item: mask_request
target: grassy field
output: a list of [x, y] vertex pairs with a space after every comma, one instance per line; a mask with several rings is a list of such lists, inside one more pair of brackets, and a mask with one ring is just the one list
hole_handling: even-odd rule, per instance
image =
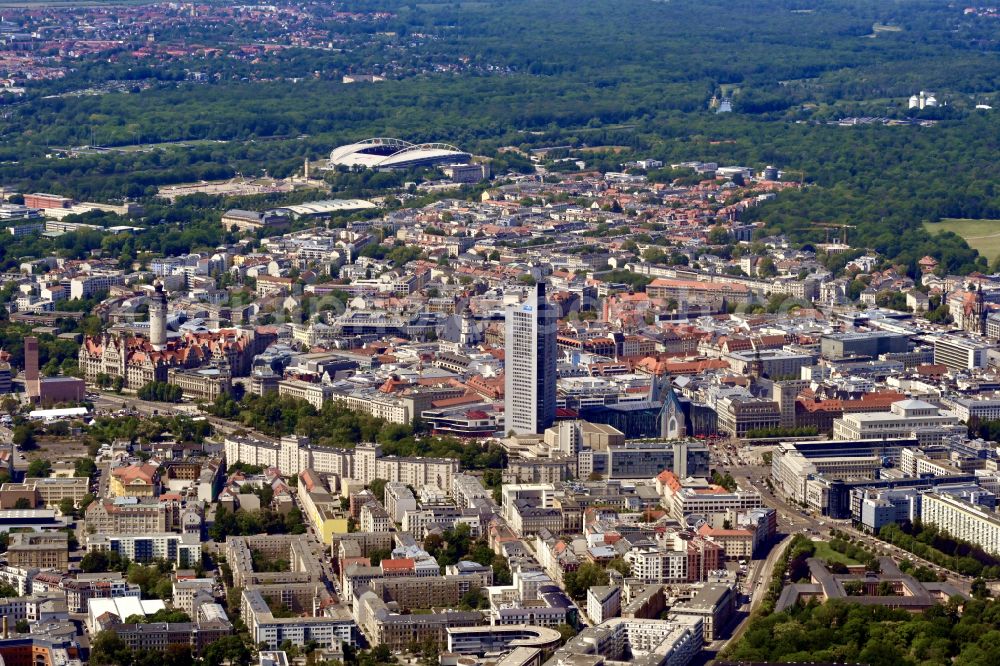
[[829, 563], [839, 562], [845, 565], [856, 565], [860, 563], [849, 557], [832, 549], [827, 541], [814, 540], [815, 550], [814, 556], [822, 559]]
[[977, 250], [991, 261], [1000, 256], [1000, 220], [983, 220], [946, 218], [938, 223], [925, 223], [925, 229], [932, 234], [950, 231], [954, 232], [966, 240], [969, 246]]

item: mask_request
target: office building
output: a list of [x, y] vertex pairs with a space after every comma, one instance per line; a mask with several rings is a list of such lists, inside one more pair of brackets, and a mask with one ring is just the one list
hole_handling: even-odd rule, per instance
[[831, 360], [840, 360], [845, 358], [860, 357], [876, 358], [883, 354], [907, 352], [909, 344], [909, 337], [903, 334], [883, 331], [873, 332], [828, 334], [823, 336], [820, 341], [820, 350], [823, 358]]
[[892, 403], [889, 413], [881, 412], [848, 414], [841, 418], [833, 420], [833, 436], [835, 440], [854, 440], [914, 437], [922, 444], [939, 443], [950, 435], [964, 435], [968, 432], [955, 415], [926, 402], [912, 399]]
[[37, 533], [15, 533], [10, 535], [9, 544], [6, 555], [9, 564], [16, 567], [66, 570], [68, 566], [68, 534], [61, 532], [39, 532]]
[[73, 477], [47, 477], [43, 478], [28, 478], [19, 483], [5, 483], [0, 486], [0, 509], [13, 509], [18, 499], [25, 498], [30, 502], [32, 507], [40, 505], [50, 508], [57, 508], [64, 499], [71, 499], [76, 506], [83, 501], [88, 491], [89, 479]]
[[980, 421], [1000, 420], [1000, 395], [995, 394], [991, 395], [976, 395], [971, 397], [951, 396], [944, 397], [942, 401], [962, 422], [968, 423], [973, 419]]
[[717, 426], [719, 431], [734, 437], [746, 437], [749, 432], [757, 430], [766, 430], [779, 427], [782, 420], [780, 405], [776, 402], [743, 395], [725, 396], [717, 402], [716, 409], [718, 416]]
[[987, 358], [989, 350], [994, 349], [995, 345], [953, 335], [942, 335], [934, 338], [933, 342], [934, 352], [934, 363], [947, 366], [950, 371], [966, 371], [987, 366], [988, 362]]
[[813, 365], [814, 359], [812, 355], [788, 351], [781, 349], [755, 349], [751, 350], [730, 352], [725, 357], [734, 371], [741, 374], [751, 374], [756, 367], [762, 375], [773, 379], [782, 378], [799, 379], [801, 368]]
[[706, 476], [710, 473], [708, 448], [705, 444], [695, 441], [677, 440], [679, 441], [627, 442], [596, 450], [587, 449], [577, 452], [578, 478], [627, 479], [649, 479], [664, 470], [674, 471], [680, 479], [690, 476]]
[[708, 516], [714, 513], [723, 513], [727, 511], [743, 511], [762, 507], [763, 503], [759, 493], [754, 490], [740, 490], [730, 491], [710, 483], [704, 479], [683, 479], [671, 471], [662, 471], [655, 479], [656, 488], [662, 499], [662, 504], [674, 519], [683, 520], [685, 516], [692, 515]]
[[31, 401], [46, 404], [62, 402], [82, 402], [85, 396], [85, 382], [80, 378], [64, 376], [46, 377], [41, 376], [39, 369], [39, 354], [38, 339], [33, 336], [26, 336], [24, 340], [24, 374], [26, 395]]
[[506, 313], [505, 336], [505, 432], [513, 431], [518, 434], [539, 434], [554, 423], [556, 409], [557, 311], [546, 299], [546, 283], [537, 283], [526, 300], [518, 305], [508, 306]]
[[809, 504], [829, 515], [841, 512], [842, 508], [836, 501], [837, 506], [830, 506], [830, 486], [813, 482], [828, 480], [839, 482], [843, 479], [876, 479], [880, 469], [886, 466], [899, 464], [903, 448], [918, 444], [914, 439], [873, 439], [866, 440], [782, 443], [773, 451], [771, 477], [777, 493], [797, 502]]

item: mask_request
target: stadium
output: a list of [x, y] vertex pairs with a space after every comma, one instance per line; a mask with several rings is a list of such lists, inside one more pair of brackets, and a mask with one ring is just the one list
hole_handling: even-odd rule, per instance
[[362, 169], [367, 168], [379, 170], [405, 169], [417, 167], [426, 167], [444, 164], [466, 163], [471, 159], [471, 155], [449, 144], [435, 143], [413, 144], [400, 139], [388, 138], [372, 138], [355, 143], [338, 147], [331, 152], [327, 168], [347, 167], [354, 169]]

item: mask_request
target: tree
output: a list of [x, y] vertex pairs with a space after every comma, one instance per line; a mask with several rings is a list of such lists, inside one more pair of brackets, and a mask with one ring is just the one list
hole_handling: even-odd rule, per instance
[[32, 509], [33, 505], [31, 501], [26, 498], [17, 498], [13, 508], [19, 510]]
[[0, 581], [0, 598], [8, 598], [15, 597], [19, 596], [18, 592], [11, 584], [4, 581]]
[[765, 256], [757, 263], [757, 273], [759, 277], [767, 278], [776, 276], [778, 273], [774, 260], [769, 256]]
[[30, 623], [25, 619], [19, 619], [15, 624], [15, 631], [18, 633], [30, 633]]
[[586, 562], [581, 565], [577, 571], [564, 574], [564, 582], [567, 593], [574, 599], [582, 599], [586, 597], [587, 592], [591, 587], [607, 585], [609, 578], [607, 572], [597, 564], [590, 562]]
[[88, 573], [97, 573], [118, 570], [127, 567], [128, 561], [120, 556], [117, 552], [111, 551], [94, 551], [86, 553], [81, 560], [80, 567], [83, 572]]
[[33, 428], [29, 425], [23, 424], [15, 427], [13, 434], [13, 443], [23, 450], [31, 450], [36, 448], [36, 443]]
[[137, 395], [140, 399], [150, 401], [172, 402], [176, 403], [182, 401], [182, 390], [180, 386], [169, 384], [165, 382], [153, 381], [144, 385], [137, 391]]
[[556, 628], [560, 635], [562, 640], [564, 643], [571, 639], [579, 632], [571, 626], [567, 624], [559, 624]]
[[27, 477], [38, 478], [48, 477], [51, 473], [52, 469], [51, 463], [47, 460], [43, 459], [35, 459], [29, 465], [26, 474]]
[[132, 657], [132, 652], [126, 643], [112, 630], [107, 630], [99, 632], [91, 641], [90, 663], [99, 666], [124, 666], [131, 663]]
[[471, 610], [474, 610], [487, 607], [489, 602], [488, 602], [481, 589], [477, 587], [474, 587], [469, 589], [466, 593], [462, 595], [460, 602], [460, 607]]
[[712, 227], [709, 231], [707, 239], [709, 244], [714, 245], [724, 245], [729, 243], [730, 239], [730, 234], [722, 225], [717, 225]]
[[205, 666], [220, 666], [227, 662], [232, 666], [248, 666], [251, 659], [251, 654], [244, 642], [239, 636], [226, 636], [212, 643], [206, 647], [202, 656]]
[[76, 512], [76, 508], [75, 503], [71, 497], [66, 497], [60, 500], [59, 507], [60, 513], [64, 516], [75, 516]]
[[629, 577], [631, 574], [631, 565], [621, 557], [616, 557], [608, 563], [607, 568], [612, 569], [621, 573], [623, 577]]
[[94, 461], [89, 458], [81, 458], [76, 460], [75, 465], [74, 476], [81, 478], [90, 478], [96, 473], [97, 467]]
[[385, 501], [385, 487], [388, 481], [380, 478], [376, 478], [369, 484], [369, 488], [378, 501], [384, 503]]
[[166, 600], [172, 598], [172, 584], [168, 574], [171, 565], [161, 562], [145, 565], [134, 563], [129, 564], [127, 571], [127, 579], [129, 583], [140, 585], [141, 594], [143, 598], [157, 598]]

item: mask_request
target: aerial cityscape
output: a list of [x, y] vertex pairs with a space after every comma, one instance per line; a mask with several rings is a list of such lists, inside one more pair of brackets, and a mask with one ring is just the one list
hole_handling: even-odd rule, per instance
[[1000, 10], [987, 6], [865, 0], [534, 2], [281, 1], [269, 5], [101, 0], [0, 1], [0, 666], [745, 666], [783, 663], [880, 666], [994, 666], [1000, 662], [1000, 121]]

